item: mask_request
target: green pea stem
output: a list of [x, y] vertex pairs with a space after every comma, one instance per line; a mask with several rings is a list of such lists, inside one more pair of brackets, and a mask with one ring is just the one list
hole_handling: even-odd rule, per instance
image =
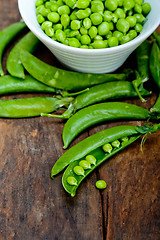
[[132, 81], [132, 84], [135, 89], [135, 90], [137, 93], [137, 94], [142, 102], [146, 102], [146, 101], [142, 96], [140, 93], [140, 86], [143, 86], [143, 83], [149, 80], [148, 79], [147, 77], [145, 78], [141, 78], [138, 72], [136, 70], [135, 74], [136, 72], [136, 79]]
[[77, 92], [71, 93], [70, 93], [67, 91], [62, 91], [60, 92], [63, 97], [75, 96], [85, 92], [89, 91], [89, 88], [87, 88], [85, 89]]

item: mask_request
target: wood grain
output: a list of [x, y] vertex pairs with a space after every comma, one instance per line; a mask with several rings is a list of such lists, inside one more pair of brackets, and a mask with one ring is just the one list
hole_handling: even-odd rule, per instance
[[[44, 118], [16, 119], [1, 119], [0, 120], [0, 240], [96, 240], [157, 240], [160, 238], [159, 205], [160, 174], [159, 169], [160, 151], [159, 147], [160, 143], [160, 132], [152, 135], [147, 141], [144, 147], [144, 154], [139, 150], [140, 140], [136, 142], [101, 166], [84, 181], [78, 189], [76, 197], [72, 198], [63, 190], [61, 182], [61, 174], [53, 180], [50, 179], [50, 170], [57, 159], [63, 154], [61, 134], [64, 124], [63, 120]], [[12, 23], [20, 20], [20, 16], [18, 11], [17, 0], [7, 0], [0, 3], [0, 30]], [[103, 129], [122, 124], [143, 124], [140, 122], [116, 122], [96, 126], [80, 135], [72, 144], [73, 145], [90, 135]], [[37, 57], [50, 64], [63, 67], [43, 45], [40, 50], [35, 53]], [[126, 100], [149, 109], [155, 102], [157, 95], [155, 92], [143, 105], [139, 100]], [[101, 192], [95, 188], [95, 183], [97, 179], [104, 179], [107, 183], [107, 189]], [[6, 74], [6, 59], [9, 52], [18, 39], [8, 46], [3, 57], [3, 66]], [[15, 98], [36, 96], [32, 94], [11, 94], [13, 95], [0, 97], [2, 98]]]

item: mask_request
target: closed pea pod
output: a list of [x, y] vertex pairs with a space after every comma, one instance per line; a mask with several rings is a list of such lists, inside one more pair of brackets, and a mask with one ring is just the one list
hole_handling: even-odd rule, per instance
[[22, 82], [22, 80], [21, 79], [14, 77], [13, 77], [9, 75], [4, 75], [6, 76], [1, 77], [0, 86], [0, 95], [8, 94], [12, 93], [29, 92], [42, 92], [55, 93], [57, 90], [54, 88], [48, 86], [38, 81], [29, 75], [26, 75]]
[[0, 100], [0, 117], [9, 118], [16, 118], [33, 117], [40, 116], [42, 112], [52, 112], [63, 106], [68, 106], [68, 105], [72, 100], [72, 98], [65, 98], [61, 99], [50, 97], [34, 97], [32, 98], [15, 99], [11, 100]]
[[[42, 114], [42, 116], [46, 116], [60, 118], [66, 119], [71, 117], [72, 114], [76, 111], [85, 107], [99, 102], [103, 102], [107, 100], [112, 99], [132, 97], [136, 97], [138, 96], [137, 92], [132, 84], [132, 82], [124, 81], [119, 81], [114, 83], [112, 82], [101, 84], [91, 87], [88, 91], [78, 95], [71, 104], [66, 112], [65, 112], [61, 115], [50, 115]], [[143, 82], [140, 82], [142, 83], [138, 85], [137, 89], [139, 93], [143, 96], [149, 95], [152, 93], [143, 88]]]
[[[80, 184], [93, 170], [112, 156], [120, 151], [135, 141], [143, 135], [149, 133], [153, 133], [159, 130], [160, 124], [158, 124], [151, 126], [147, 125], [139, 127], [127, 125], [125, 126], [119, 126], [104, 130], [93, 135], [80, 142], [76, 145], [71, 148], [59, 158], [53, 167], [51, 173], [52, 178], [57, 174], [64, 169], [64, 164], [65, 166], [69, 165], [64, 172], [62, 179], [62, 183], [65, 190], [74, 197], [77, 189]], [[96, 158], [96, 165], [92, 165], [90, 169], [86, 169], [83, 176], [78, 176], [73, 172], [74, 167], [78, 165], [82, 158], [88, 154], [90, 154]], [[118, 147], [120, 148], [114, 148], [112, 152], [107, 154], [103, 151], [102, 147], [105, 143], [109, 143], [123, 137], [127, 137], [130, 139]], [[71, 186], [67, 181], [68, 177], [74, 177], [77, 182], [77, 186]]]
[[15, 36], [26, 27], [26, 26], [24, 22], [18, 22], [16, 23], [15, 23], [3, 29], [0, 33], [0, 76], [3, 76], [4, 74], [3, 70], [2, 69], [2, 65], [1, 61], [2, 55], [4, 51], [4, 50], [6, 47]]
[[71, 117], [64, 126], [62, 136], [64, 144], [64, 149], [66, 149], [75, 137], [87, 128], [101, 122], [114, 120], [122, 120], [120, 119], [127, 120], [129, 119], [134, 120], [144, 120], [149, 118], [151, 113], [147, 110], [141, 107], [131, 104], [129, 104], [121, 102], [109, 102], [107, 103], [101, 103], [90, 106], [80, 110]]
[[12, 49], [9, 54], [7, 60], [7, 69], [9, 73], [13, 76], [21, 78], [25, 78], [24, 69], [23, 65], [21, 64], [20, 55], [20, 50], [23, 49], [24, 49], [30, 52], [33, 52], [37, 46], [39, 42], [39, 41], [35, 35], [31, 32], [30, 32], [22, 38]]
[[84, 89], [87, 87], [106, 82], [116, 81], [120, 80], [124, 80], [128, 77], [128, 73], [116, 74], [91, 74], [74, 72], [61, 69], [51, 66], [41, 61], [28, 52], [24, 50], [21, 50], [21, 55], [20, 53], [22, 63], [27, 71], [36, 79], [44, 83], [45, 84], [55, 88], [68, 90], [73, 91]]

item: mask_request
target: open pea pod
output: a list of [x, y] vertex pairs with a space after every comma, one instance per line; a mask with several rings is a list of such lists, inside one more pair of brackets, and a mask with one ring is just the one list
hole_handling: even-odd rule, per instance
[[[75, 196], [77, 188], [86, 176], [90, 173], [97, 167], [104, 162], [109, 158], [126, 147], [139, 138], [145, 133], [144, 142], [147, 137], [147, 135], [157, 131], [160, 127], [160, 123], [152, 126], [146, 125], [142, 127], [127, 126], [120, 126], [105, 130], [99, 133], [94, 134], [76, 145], [70, 149], [70, 159], [70, 164], [66, 169], [63, 175], [62, 179], [62, 183], [65, 190], [73, 197]], [[77, 158], [75, 151], [71, 150], [74, 148], [75, 149], [79, 148], [79, 152], [82, 150], [83, 153], [79, 156], [77, 151]], [[91, 145], [93, 140], [94, 143], [96, 143], [90, 152]], [[85, 149], [81, 149], [81, 146], [84, 141], [86, 145], [83, 145]], [[65, 159], [63, 156], [67, 155], [67, 151], [62, 157]], [[101, 133], [104, 139], [100, 137]], [[87, 148], [87, 142], [89, 146]], [[82, 172], [82, 166], [84, 170]], [[104, 144], [105, 141], [105, 146]], [[62, 166], [62, 161], [61, 164]], [[52, 172], [53, 174], [53, 169]]]

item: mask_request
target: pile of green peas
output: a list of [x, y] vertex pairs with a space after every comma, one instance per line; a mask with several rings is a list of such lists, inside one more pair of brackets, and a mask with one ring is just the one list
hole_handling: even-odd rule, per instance
[[36, 8], [37, 20], [40, 25], [42, 30], [50, 37], [54, 40], [66, 45], [79, 48], [90, 49], [98, 49], [117, 46], [128, 42], [135, 38], [142, 30], [146, 17], [151, 10], [151, 7], [149, 3], [143, 3], [143, 0], [48, 0], [36, 0]]
[[[87, 155], [84, 160], [80, 160], [79, 165], [78, 165], [73, 168], [73, 172], [78, 176], [85, 176], [85, 172], [86, 170], [90, 170], [92, 168], [92, 164], [94, 166], [96, 166], [97, 160], [94, 156], [90, 154], [91, 155]], [[109, 154], [115, 150], [116, 149], [117, 149], [124, 144], [129, 141], [129, 137], [124, 137], [122, 138], [118, 140], [118, 139], [110, 143], [106, 143], [106, 144], [102, 146], [102, 150], [107, 154]], [[70, 175], [67, 179], [68, 184], [73, 186], [77, 186], [78, 184], [77, 180], [75, 177], [71, 176]], [[102, 189], [106, 188], [106, 184], [103, 180], [99, 180], [97, 184], [96, 182], [96, 187], [100, 189]]]

